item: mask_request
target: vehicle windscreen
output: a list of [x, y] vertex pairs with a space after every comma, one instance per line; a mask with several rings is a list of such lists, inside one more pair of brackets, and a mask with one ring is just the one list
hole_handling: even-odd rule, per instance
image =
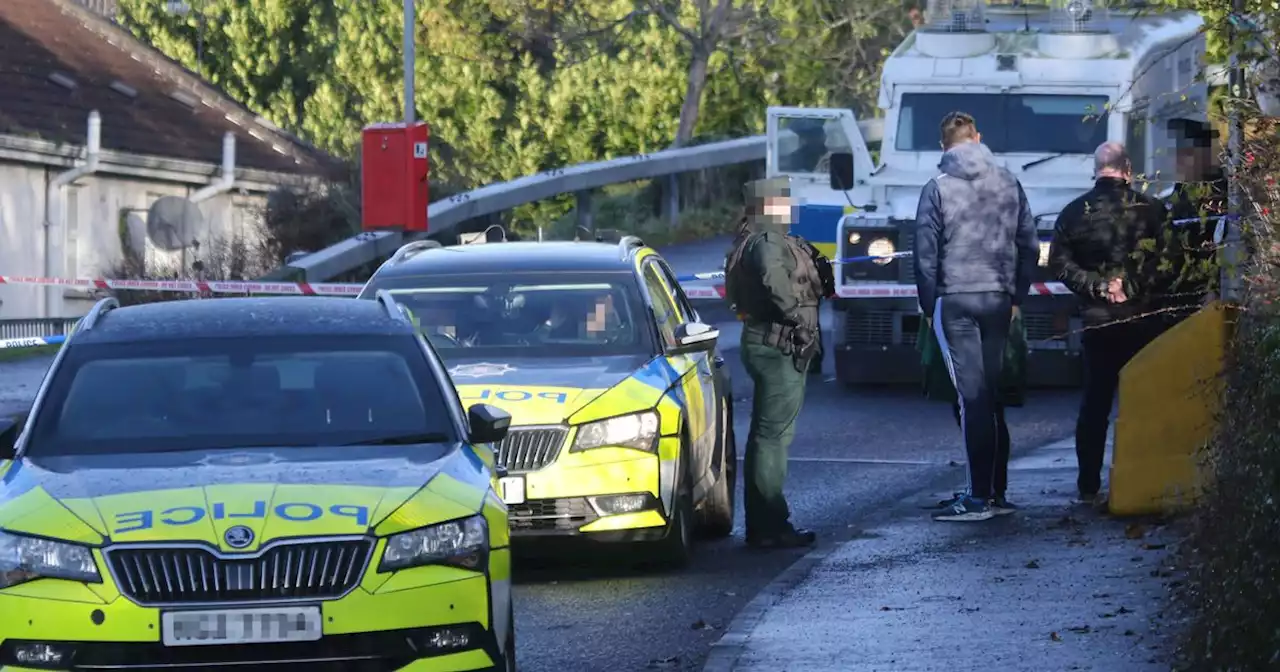
[[296, 336], [263, 338], [202, 338], [171, 342], [88, 344], [71, 346], [52, 379], [25, 453], [30, 456], [85, 455], [269, 447], [337, 446], [417, 436], [413, 443], [452, 442], [457, 435], [445, 400], [418, 341], [410, 336]]
[[588, 357], [653, 353], [653, 342], [646, 310], [630, 272], [586, 273], [489, 273], [385, 278], [366, 289], [366, 295], [386, 288], [397, 302], [409, 309], [421, 330], [444, 359], [473, 359], [477, 357]]
[[974, 117], [983, 142], [994, 153], [1049, 153], [1092, 154], [1098, 146], [1107, 140], [1108, 98], [1103, 96], [1036, 94], [906, 93], [902, 95], [895, 145], [899, 151], [940, 151], [939, 125], [948, 112], [963, 111]]

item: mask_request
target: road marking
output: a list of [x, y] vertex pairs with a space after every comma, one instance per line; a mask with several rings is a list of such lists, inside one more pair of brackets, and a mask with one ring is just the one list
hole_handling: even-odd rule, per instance
[[[920, 460], [904, 460], [864, 458], [820, 457], [789, 457], [788, 462], [838, 463], [846, 463], [869, 464], [914, 466], [949, 466], [949, 462], [926, 461]], [[746, 457], [738, 457], [739, 462], [744, 461]]]

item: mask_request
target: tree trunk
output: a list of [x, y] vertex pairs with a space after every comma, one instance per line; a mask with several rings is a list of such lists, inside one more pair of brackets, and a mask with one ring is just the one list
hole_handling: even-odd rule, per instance
[[[701, 45], [691, 45], [691, 62], [689, 67], [686, 94], [683, 102], [676, 135], [673, 148], [683, 147], [692, 139], [700, 111], [701, 99], [706, 85], [710, 53]], [[667, 177], [666, 202], [666, 218], [670, 226], [674, 228], [678, 223], [680, 201], [678, 175], [673, 174]]]

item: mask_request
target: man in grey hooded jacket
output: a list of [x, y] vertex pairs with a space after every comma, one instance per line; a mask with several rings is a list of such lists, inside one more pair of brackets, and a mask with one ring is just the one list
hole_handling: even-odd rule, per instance
[[914, 251], [916, 284], [921, 309], [937, 336], [959, 399], [961, 425], [968, 461], [969, 487], [932, 515], [936, 521], [977, 521], [1016, 510], [1003, 491], [1008, 457], [1008, 445], [1001, 445], [1000, 433], [1003, 415], [998, 394], [1010, 322], [1029, 291], [1039, 254], [1035, 223], [1021, 184], [1009, 171], [995, 163], [993, 155], [982, 142], [973, 118], [962, 112], [952, 112], [940, 124], [944, 154], [939, 167], [942, 173], [925, 184], [917, 209]]

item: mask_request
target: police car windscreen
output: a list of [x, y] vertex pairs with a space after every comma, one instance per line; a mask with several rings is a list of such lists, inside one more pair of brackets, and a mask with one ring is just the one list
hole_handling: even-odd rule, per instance
[[963, 111], [973, 116], [982, 141], [994, 153], [1051, 153], [1092, 154], [1098, 146], [1107, 140], [1108, 123], [1107, 96], [1049, 94], [903, 93], [895, 144], [897, 151], [941, 152], [939, 124], [947, 114], [954, 111]]
[[486, 273], [424, 278], [393, 278], [376, 288], [388, 290], [397, 302], [408, 308], [424, 334], [444, 358], [501, 355], [509, 357], [568, 357], [649, 354], [652, 346], [643, 306], [632, 273]]
[[[416, 342], [404, 336], [292, 336], [288, 337], [204, 338], [159, 342], [84, 344], [69, 349], [35, 422], [27, 456], [75, 455], [271, 447], [333, 447], [413, 435], [453, 442], [456, 433], [433, 373]], [[350, 451], [371, 450], [368, 446], [352, 445]]]

